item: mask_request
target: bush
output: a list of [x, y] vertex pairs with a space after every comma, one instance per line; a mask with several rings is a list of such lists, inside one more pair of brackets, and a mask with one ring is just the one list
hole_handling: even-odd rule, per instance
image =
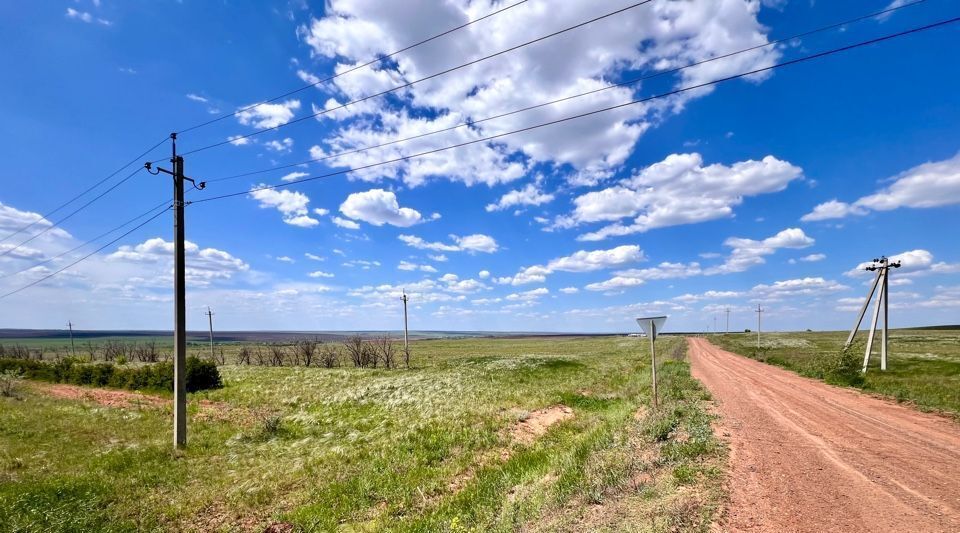
[[[0, 375], [8, 371], [22, 375], [27, 379], [103, 387], [121, 388], [135, 390], [150, 390], [173, 391], [173, 364], [168, 362], [157, 363], [135, 367], [122, 367], [110, 363], [86, 364], [71, 358], [64, 358], [54, 363], [19, 359], [0, 359]], [[188, 356], [186, 368], [186, 387], [188, 392], [193, 392], [222, 387], [222, 380], [215, 363]]]
[[215, 363], [211, 361], [202, 360], [194, 356], [187, 357], [186, 366], [186, 387], [188, 392], [193, 392], [201, 390], [221, 388], [222, 384], [221, 377]]
[[816, 364], [822, 372], [823, 378], [827, 383], [844, 386], [861, 387], [865, 384], [865, 379], [861, 371], [862, 360], [855, 348], [851, 347], [832, 355], [826, 355], [818, 359]]

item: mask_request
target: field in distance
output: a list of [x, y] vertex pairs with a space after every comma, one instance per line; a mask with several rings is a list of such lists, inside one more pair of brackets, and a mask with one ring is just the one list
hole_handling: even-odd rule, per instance
[[[889, 397], [899, 402], [912, 403], [921, 409], [947, 412], [960, 420], [960, 326], [951, 328], [900, 329], [890, 330], [889, 338], [888, 371], [880, 371], [879, 344], [879, 331], [869, 369], [858, 386], [868, 392]], [[833, 360], [840, 352], [850, 332], [811, 332], [765, 333], [761, 334], [761, 349], [756, 348], [756, 332], [709, 336], [711, 341], [729, 351], [792, 370], [812, 377], [823, 378], [823, 360]], [[858, 370], [862, 364], [867, 332], [861, 331], [849, 351], [850, 361]]]
[[63, 385], [21, 382], [17, 398], [0, 398], [0, 524], [22, 531], [157, 530], [290, 530], [495, 531], [528, 530], [705, 530], [722, 499], [723, 447], [714, 439], [705, 405], [708, 395], [690, 376], [683, 339], [666, 337], [659, 341], [662, 408], [651, 412], [648, 342], [623, 337], [424, 340], [413, 343], [412, 369], [352, 368], [346, 360], [337, 368], [232, 365], [238, 345], [229, 345], [228, 364], [220, 367], [225, 387], [190, 395], [189, 446], [184, 452], [172, 452], [169, 399], [126, 392], [107, 395]]

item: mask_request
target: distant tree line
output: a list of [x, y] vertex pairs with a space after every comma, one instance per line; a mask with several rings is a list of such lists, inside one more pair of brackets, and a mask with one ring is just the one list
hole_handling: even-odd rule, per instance
[[[358, 335], [354, 335], [341, 342], [324, 342], [316, 338], [304, 337], [288, 343], [241, 344], [235, 355], [235, 363], [239, 365], [282, 366], [297, 366], [331, 368], [346, 366], [361, 368], [376, 368], [395, 369], [401, 366], [410, 367], [410, 352], [386, 335], [366, 339]], [[47, 361], [58, 362], [69, 358], [91, 362], [101, 362], [123, 364], [130, 362], [149, 363], [172, 362], [172, 352], [169, 346], [160, 347], [156, 341], [132, 342], [115, 339], [107, 339], [99, 344], [89, 340], [77, 346], [75, 357], [68, 346], [46, 346], [29, 347], [18, 344], [8, 345], [0, 344], [0, 359]], [[206, 350], [201, 350], [198, 355], [217, 364], [226, 364], [228, 359], [222, 344], [211, 354]]]

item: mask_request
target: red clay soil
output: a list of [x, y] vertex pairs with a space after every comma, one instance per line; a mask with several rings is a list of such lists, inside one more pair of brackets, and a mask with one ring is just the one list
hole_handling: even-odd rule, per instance
[[[50, 384], [35, 382], [30, 384], [38, 391], [47, 395], [59, 398], [90, 401], [105, 406], [115, 408], [151, 408], [156, 409], [168, 407], [172, 404], [172, 399], [125, 390], [85, 387], [67, 384]], [[222, 420], [228, 418], [232, 408], [227, 404], [205, 400], [200, 400], [199, 411], [196, 415], [199, 419], [209, 419]]]
[[718, 430], [730, 446], [730, 500], [724, 516], [714, 528], [721, 531], [783, 532], [787, 531], [900, 532], [960, 531], [960, 426], [947, 418], [921, 412], [852, 390], [835, 387], [719, 349], [704, 339], [689, 339], [692, 373], [712, 392], [721, 416]]

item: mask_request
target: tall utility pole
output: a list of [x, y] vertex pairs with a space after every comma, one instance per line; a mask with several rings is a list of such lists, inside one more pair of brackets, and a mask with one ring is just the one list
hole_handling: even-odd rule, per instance
[[726, 334], [729, 334], [729, 321], [730, 309], [726, 307], [725, 311], [726, 315], [726, 328], [725, 330]]
[[186, 446], [187, 421], [186, 416], [186, 308], [185, 287], [185, 268], [184, 181], [190, 181], [198, 189], [205, 189], [205, 182], [197, 183], [192, 179], [184, 175], [184, 159], [177, 155], [176, 144], [177, 133], [171, 133], [172, 156], [170, 160], [173, 167], [172, 171], [158, 167], [154, 173], [150, 162], [145, 164], [147, 171], [155, 175], [162, 172], [173, 176], [174, 202], [174, 333], [174, 397], [173, 408], [174, 420], [173, 443], [176, 448], [182, 448]]
[[759, 349], [761, 346], [761, 317], [763, 310], [759, 303], [756, 310], [758, 319], [757, 332], [757, 348]]
[[68, 326], [70, 333], [71, 350], [71, 354], [75, 357], [75, 349], [73, 333], [72, 326], [72, 321], [68, 321]]
[[212, 321], [212, 317], [214, 314], [208, 305], [208, 311], [204, 314], [208, 317], [209, 327], [209, 338], [210, 358], [215, 361], [214, 348], [214, 343]]
[[862, 372], [866, 372], [868, 367], [881, 308], [883, 308], [883, 324], [881, 344], [881, 370], [886, 370], [887, 366], [888, 331], [888, 276], [891, 268], [898, 268], [902, 265], [899, 261], [893, 262], [884, 256], [878, 259], [874, 259], [871, 265], [865, 268], [865, 270], [877, 273], [867, 297], [862, 307], [855, 324], [844, 346], [845, 351], [851, 345], [865, 315], [870, 302], [879, 285], [880, 288], [876, 302], [863, 362]]
[[402, 297], [404, 312], [404, 347], [405, 353], [408, 353], [408, 320], [407, 305], [409, 298], [405, 293], [405, 291], [402, 292]]

